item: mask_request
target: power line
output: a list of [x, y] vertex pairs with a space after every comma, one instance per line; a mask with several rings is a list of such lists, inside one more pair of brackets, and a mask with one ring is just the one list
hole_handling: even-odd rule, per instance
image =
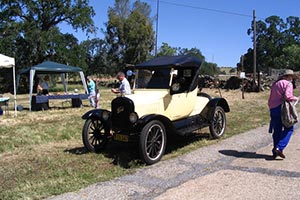
[[[190, 8], [199, 10], [203, 10], [211, 12], [220, 13], [225, 14], [238, 16], [242, 17], [253, 18], [253, 15], [239, 13], [222, 10], [209, 8], [195, 6], [184, 4], [175, 3], [162, 0], [159, 0], [160, 2], [161, 3], [175, 6], [182, 7]], [[153, 2], [157, 0], [145, 0], [147, 1], [151, 1]]]

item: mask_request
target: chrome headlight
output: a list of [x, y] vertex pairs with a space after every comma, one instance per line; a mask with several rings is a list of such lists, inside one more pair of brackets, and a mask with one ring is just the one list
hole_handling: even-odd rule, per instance
[[109, 112], [107, 111], [103, 111], [102, 114], [102, 119], [106, 121], [107, 119], [108, 121], [109, 116]]
[[136, 123], [138, 119], [138, 117], [137, 113], [130, 113], [129, 117], [129, 121], [132, 123]]

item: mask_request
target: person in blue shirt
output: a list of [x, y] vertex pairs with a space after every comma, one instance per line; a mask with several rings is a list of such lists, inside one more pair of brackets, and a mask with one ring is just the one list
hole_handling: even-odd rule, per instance
[[89, 75], [87, 78], [87, 83], [89, 96], [88, 98], [90, 102], [90, 105], [93, 107], [95, 107], [95, 95], [96, 97], [95, 83]]
[[120, 72], [117, 74], [117, 78], [120, 82], [120, 84], [119, 88], [116, 89], [114, 88], [111, 90], [112, 92], [118, 94], [116, 93], [121, 93], [121, 95], [129, 95], [131, 94], [131, 90], [130, 85], [123, 72]]

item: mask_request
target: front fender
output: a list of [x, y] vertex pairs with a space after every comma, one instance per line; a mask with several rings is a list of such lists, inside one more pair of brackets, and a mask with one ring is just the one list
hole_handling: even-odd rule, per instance
[[154, 114], [150, 114], [148, 115], [143, 116], [137, 121], [137, 125], [136, 128], [138, 128], [140, 130], [148, 123], [153, 120], [157, 120], [161, 121], [166, 128], [167, 130], [173, 128], [172, 125], [172, 123], [170, 119], [162, 115]]
[[208, 104], [209, 104], [210, 107], [214, 107], [218, 106], [222, 107], [225, 112], [230, 112], [230, 109], [227, 101], [223, 98], [214, 98], [210, 100]]
[[105, 111], [110, 113], [110, 112], [104, 109], [95, 109], [91, 110], [85, 113], [82, 117], [82, 119], [101, 119], [102, 121], [102, 113]]
[[224, 98], [214, 98], [210, 100], [200, 114], [203, 117], [209, 120], [211, 119], [214, 113], [215, 107], [218, 106], [222, 107], [225, 112], [230, 112], [230, 110], [229, 106], [227, 102]]

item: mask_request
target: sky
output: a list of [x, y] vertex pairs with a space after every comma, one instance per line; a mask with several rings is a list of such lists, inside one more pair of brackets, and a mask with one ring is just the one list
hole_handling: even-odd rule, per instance
[[[253, 48], [251, 36], [247, 34], [247, 30], [251, 27], [251, 23], [253, 19], [253, 12], [255, 9], [256, 19], [264, 21], [268, 17], [274, 15], [281, 17], [285, 21], [288, 16], [300, 16], [300, 0], [183, 0], [159, 0], [158, 25], [158, 30], [157, 39], [159, 48], [163, 43], [168, 43], [170, 47], [193, 48], [195, 47], [201, 50], [207, 61], [215, 63], [220, 67], [236, 67], [241, 55], [245, 54], [249, 48]], [[114, 0], [90, 0], [90, 4], [95, 11], [94, 22], [98, 30], [96, 35], [89, 35], [90, 39], [95, 37], [100, 38], [104, 38], [104, 34], [100, 30], [105, 28], [104, 23], [108, 21], [107, 12], [109, 7], [114, 7]], [[81, 41], [88, 39], [85, 33], [79, 32], [74, 32], [71, 27], [62, 24], [61, 31], [71, 33]], [[140, 0], [147, 3], [151, 6], [153, 18], [157, 13], [157, 0]], [[156, 22], [154, 22], [154, 30], [156, 30]], [[131, 0], [132, 4], [135, 1]]]

